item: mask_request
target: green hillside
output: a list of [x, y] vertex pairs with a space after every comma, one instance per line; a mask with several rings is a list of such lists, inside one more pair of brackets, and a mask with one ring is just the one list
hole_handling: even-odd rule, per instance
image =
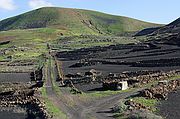
[[[0, 21], [0, 51], [5, 51], [5, 53], [0, 55], [0, 61], [6, 60], [10, 57], [12, 61], [17, 60], [38, 59], [42, 54], [46, 54], [48, 52], [47, 48], [47, 44], [51, 44], [52, 48], [56, 50], [71, 50], [79, 48], [83, 48], [97, 46], [105, 46], [109, 45], [122, 44], [133, 43], [138, 42], [138, 38], [134, 39], [133, 37], [123, 36], [113, 36], [117, 34], [122, 34], [126, 32], [133, 32], [145, 28], [154, 26], [158, 26], [160, 25], [145, 22], [125, 17], [117, 16], [110, 15], [98, 12], [86, 10], [73, 9], [61, 8], [52, 8], [42, 8], [25, 13], [21, 15], [10, 18]], [[2, 43], [8, 41], [7, 45]]]
[[64, 8], [45, 7], [47, 8], [42, 8], [25, 13], [17, 16], [0, 21], [0, 29], [1, 31], [6, 30], [23, 29], [38, 28], [43, 28], [45, 27], [62, 30], [62, 34], [69, 34], [73, 35], [84, 34], [91, 34], [95, 35], [102, 34], [117, 34], [125, 32], [129, 32], [141, 30], [148, 27], [158, 26], [160, 25], [145, 22], [137, 20], [130, 18], [118, 16], [111, 15], [93, 11], [76, 9]]

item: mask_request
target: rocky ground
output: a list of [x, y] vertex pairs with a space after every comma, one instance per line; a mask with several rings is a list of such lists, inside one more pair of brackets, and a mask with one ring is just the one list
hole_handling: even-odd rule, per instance
[[[0, 105], [1, 109], [0, 111], [0, 115], [3, 115], [3, 118], [8, 119], [8, 118], [15, 119], [16, 117], [21, 118], [38, 118], [36, 117], [43, 118], [47, 118], [48, 116], [48, 115], [45, 109], [45, 105], [35, 96], [34, 96], [36, 92], [36, 89], [33, 84], [23, 83], [1, 83], [0, 86]], [[9, 114], [11, 115], [8, 115]]]
[[153, 98], [156, 99], [160, 99], [167, 100], [168, 98], [168, 94], [179, 89], [180, 87], [180, 80], [178, 79], [176, 80], [171, 80], [173, 81], [164, 82], [167, 84], [160, 84], [153, 86], [150, 88], [143, 90], [140, 95], [145, 97], [153, 99]]

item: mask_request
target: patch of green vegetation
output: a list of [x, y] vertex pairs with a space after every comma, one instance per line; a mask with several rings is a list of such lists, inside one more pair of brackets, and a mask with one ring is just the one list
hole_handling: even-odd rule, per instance
[[72, 36], [60, 37], [58, 40], [54, 41], [53, 41], [51, 45], [52, 49], [57, 50], [71, 50], [83, 48], [86, 48], [98, 46], [106, 46], [120, 44], [125, 44], [134, 43], [138, 42], [137, 39], [131, 38], [133, 37], [124, 37], [108, 36], [103, 36], [87, 35], [82, 35], [80, 36]]
[[87, 113], [86, 115], [87, 119], [96, 119], [98, 118], [94, 117], [94, 115]]
[[0, 61], [5, 60], [5, 57], [4, 56], [0, 56]]
[[40, 90], [43, 97], [47, 97], [46, 88], [45, 87], [41, 87], [41, 89]]
[[49, 64], [51, 68], [51, 79], [53, 87], [52, 87], [54, 91], [55, 91], [57, 95], [61, 96], [62, 94], [62, 92], [60, 90], [58, 85], [57, 85], [55, 81], [56, 81], [55, 77], [55, 73], [54, 68], [55, 66], [54, 62], [55, 63], [53, 59], [51, 57], [49, 60]]
[[14, 54], [13, 57], [13, 58], [18, 59], [32, 58], [34, 58], [40, 56], [42, 54], [35, 52], [18, 52]]
[[47, 65], [46, 63], [46, 59], [45, 55], [40, 55], [38, 58], [37, 65], [36, 69], [40, 69]]
[[7, 38], [10, 39], [10, 44], [0, 45], [0, 50], [6, 50], [6, 55], [5, 53], [4, 57], [11, 56], [12, 56], [13, 59], [19, 59], [21, 60], [38, 58], [40, 55], [48, 53], [47, 44], [47, 42], [51, 43], [50, 42], [58, 37], [58, 33], [54, 32], [51, 33], [47, 33], [47, 31], [50, 32], [52, 29], [52, 31], [56, 31], [56, 29], [44, 28], [40, 28], [42, 29], [35, 29], [21, 30], [17, 30], [0, 32], [0, 36], [5, 39]]
[[115, 114], [114, 117], [116, 119], [129, 119], [123, 115], [119, 114]]
[[122, 101], [121, 99], [119, 103], [117, 108], [116, 106], [116, 108], [118, 109], [114, 110], [113, 114], [114, 113], [113, 117], [116, 119], [127, 119], [126, 115], [127, 116], [128, 115], [123, 114], [128, 110], [128, 106], [126, 104], [125, 106], [125, 101], [123, 98]]
[[[53, 28], [35, 28], [37, 29], [33, 29], [17, 30], [13, 30], [0, 32], [0, 37], [1, 35], [2, 39], [7, 39], [7, 38], [11, 40], [10, 44], [14, 44], [19, 46], [27, 44], [37, 44], [46, 43], [48, 41], [53, 40], [57, 38], [58, 38], [60, 32], [61, 34], [62, 30], [57, 29]], [[53, 32], [50, 32], [51, 31]]]
[[[154, 81], [152, 82], [144, 85], [142, 86], [148, 88], [151, 87], [153, 85], [157, 85], [159, 81]], [[167, 79], [164, 79], [170, 81], [172, 80], [176, 80], [180, 78], [180, 75], [176, 75], [171, 77]]]
[[134, 90], [134, 88], [130, 88], [132, 89], [123, 90], [115, 91], [110, 90], [104, 91], [96, 91], [91, 93], [87, 93], [77, 94], [82, 100], [86, 101], [94, 99], [100, 99], [101, 98], [110, 96], [115, 95], [122, 93], [130, 92]]
[[172, 77], [167, 80], [175, 80], [180, 79], [180, 75], [176, 75]]
[[50, 34], [56, 33], [61, 30], [57, 29], [51, 28], [40, 28], [36, 31], [39, 33], [43, 33]]
[[147, 107], [150, 107], [153, 112], [155, 112], [157, 110], [156, 107], [156, 106], [158, 102], [158, 100], [154, 99], [148, 99], [144, 97], [134, 97], [136, 98], [132, 98], [134, 102], [139, 103]]

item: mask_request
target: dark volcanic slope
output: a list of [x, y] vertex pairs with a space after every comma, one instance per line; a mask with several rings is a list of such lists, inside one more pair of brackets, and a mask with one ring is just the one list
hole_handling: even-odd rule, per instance
[[[65, 74], [70, 73], [75, 73], [88, 71], [91, 69], [95, 69], [100, 71], [105, 74], [110, 73], [120, 73], [124, 71], [130, 71], [151, 70], [162, 70], [166, 71], [169, 70], [180, 69], [180, 47], [176, 46], [177, 45], [157, 44], [140, 44], [136, 45], [123, 45], [104, 47], [103, 48], [99, 47], [87, 49], [82, 49], [74, 51], [68, 52], [62, 52], [57, 54], [58, 57], [61, 57], [61, 60], [64, 60], [63, 63], [64, 70]], [[82, 59], [84, 60], [86, 61], [82, 61]]]
[[179, 33], [180, 31], [180, 18], [177, 19], [169, 24], [161, 27], [151, 28], [149, 28], [142, 30], [135, 35], [137, 36], [147, 35], [150, 34], [157, 34], [172, 33]]
[[158, 33], [162, 33], [160, 34], [165, 33], [179, 33], [180, 31], [180, 18], [178, 18], [178, 19], [163, 27], [162, 27], [154, 32], [155, 34]]
[[159, 29], [161, 27], [157, 27], [153, 28], [148, 28], [144, 29], [139, 32], [134, 35], [136, 36], [141, 36], [149, 34], [151, 34], [155, 31]]

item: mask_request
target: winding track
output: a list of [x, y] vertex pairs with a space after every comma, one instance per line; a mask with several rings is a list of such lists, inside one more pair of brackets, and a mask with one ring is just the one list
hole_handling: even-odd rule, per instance
[[141, 90], [142, 89], [133, 90], [135, 91], [129, 92], [119, 93], [119, 94], [106, 97], [101, 99], [95, 100], [87, 104], [83, 104], [82, 102], [78, 101], [75, 102], [76, 104], [75, 108], [68, 106], [67, 102], [64, 101], [64, 99], [73, 98], [75, 97], [73, 97], [65, 92], [62, 91], [63, 95], [63, 97], [58, 96], [57, 91], [56, 93], [54, 89], [53, 91], [53, 84], [52, 80], [54, 80], [51, 75], [52, 75], [56, 76], [55, 71], [55, 67], [48, 65], [47, 72], [47, 76], [46, 85], [45, 85], [48, 97], [54, 104], [55, 105], [67, 115], [68, 119], [87, 119], [90, 117], [92, 117], [96, 119], [113, 119], [112, 115], [111, 113], [107, 113], [109, 112], [111, 107], [112, 107], [116, 104], [118, 104], [120, 99], [123, 99], [129, 97], [129, 96], [137, 94], [137, 92]]
[[82, 118], [82, 119], [86, 119], [86, 116], [87, 114], [92, 116], [96, 118], [97, 119], [113, 119], [112, 115], [113, 117], [113, 114], [112, 113], [108, 113], [110, 112], [112, 107], [117, 104], [119, 103], [120, 99], [124, 99], [130, 96], [138, 94], [138, 90], [139, 91], [143, 89], [139, 89], [135, 90], [131, 92], [120, 93], [116, 95], [106, 97], [96, 101], [95, 103], [84, 109], [83, 110], [81, 114]]

